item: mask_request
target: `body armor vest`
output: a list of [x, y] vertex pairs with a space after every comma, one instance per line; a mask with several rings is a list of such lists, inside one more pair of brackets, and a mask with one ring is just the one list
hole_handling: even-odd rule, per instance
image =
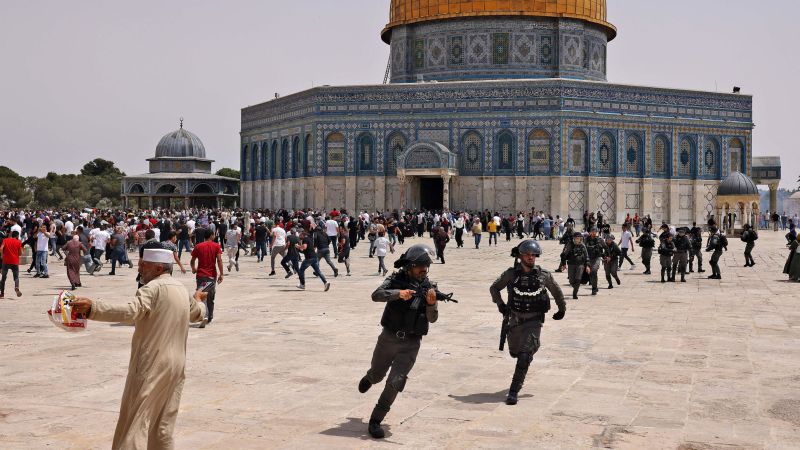
[[535, 268], [526, 274], [520, 270], [515, 271], [515, 276], [514, 280], [508, 287], [508, 305], [512, 311], [523, 313], [547, 313], [550, 309], [550, 300], [547, 290], [541, 282], [539, 277], [540, 273], [539, 268]]
[[400, 331], [410, 334], [422, 336], [428, 334], [429, 326], [426, 311], [428, 306], [425, 300], [425, 294], [432, 286], [428, 280], [421, 282], [411, 279], [406, 273], [400, 272], [391, 277], [392, 282], [388, 289], [412, 289], [417, 291], [416, 297], [408, 301], [399, 300], [387, 302], [381, 321], [382, 326], [394, 332]]
[[599, 237], [597, 238], [588, 237], [585, 244], [587, 248], [588, 252], [588, 256], [590, 260], [603, 256], [602, 245], [603, 241]]

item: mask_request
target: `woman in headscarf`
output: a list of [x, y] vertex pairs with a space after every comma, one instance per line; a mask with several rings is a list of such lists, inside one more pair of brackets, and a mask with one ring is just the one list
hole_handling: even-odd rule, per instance
[[87, 254], [88, 252], [87, 248], [80, 242], [78, 231], [75, 232], [70, 241], [62, 248], [65, 253], [65, 265], [67, 269], [67, 275], [71, 285], [72, 290], [81, 286], [80, 274], [81, 256], [83, 254]]
[[787, 245], [790, 249], [790, 253], [788, 257], [784, 268], [783, 273], [789, 275], [790, 280], [795, 281], [800, 281], [800, 234], [795, 239]]

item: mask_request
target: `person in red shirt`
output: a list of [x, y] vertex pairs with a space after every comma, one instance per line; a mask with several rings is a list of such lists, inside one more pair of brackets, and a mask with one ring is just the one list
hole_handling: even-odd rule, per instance
[[204, 328], [207, 323], [211, 323], [213, 316], [216, 285], [222, 283], [223, 279], [223, 273], [222, 250], [220, 245], [213, 241], [215, 235], [208, 230], [196, 229], [195, 233], [204, 233], [204, 241], [194, 247], [191, 253], [191, 265], [192, 273], [196, 274], [197, 289], [208, 293], [206, 300], [206, 316], [200, 326], [200, 328]]
[[4, 297], [5, 285], [8, 271], [11, 270], [14, 281], [16, 294], [19, 298], [22, 294], [19, 288], [19, 270], [20, 256], [22, 252], [22, 244], [19, 238], [19, 231], [14, 230], [9, 238], [5, 238], [0, 245], [0, 253], [2, 253], [2, 277], [0, 280], [0, 299]]

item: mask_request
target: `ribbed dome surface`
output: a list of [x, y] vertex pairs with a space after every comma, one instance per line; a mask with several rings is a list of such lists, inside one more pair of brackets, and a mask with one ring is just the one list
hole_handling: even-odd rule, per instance
[[718, 190], [718, 195], [723, 196], [729, 195], [733, 196], [756, 195], [760, 195], [756, 185], [753, 180], [744, 174], [739, 172], [733, 172], [720, 183]]
[[390, 19], [389, 23], [382, 32], [382, 37], [385, 42], [389, 42], [392, 27], [425, 21], [455, 18], [461, 18], [495, 16], [520, 16], [566, 18], [585, 20], [600, 25], [607, 31], [609, 40], [613, 39], [616, 35], [616, 28], [607, 21], [606, 0], [392, 0], [390, 8]]
[[194, 134], [181, 127], [181, 128], [165, 135], [158, 143], [155, 156], [156, 158], [163, 157], [171, 158], [178, 157], [191, 157], [205, 159], [206, 155], [204, 146], [200, 139]]

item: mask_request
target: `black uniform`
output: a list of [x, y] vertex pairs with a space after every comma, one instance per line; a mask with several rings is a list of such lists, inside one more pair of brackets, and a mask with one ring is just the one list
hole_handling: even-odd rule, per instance
[[675, 252], [673, 258], [672, 264], [671, 281], [675, 282], [676, 272], [680, 272], [681, 276], [681, 282], [685, 282], [685, 276], [687, 268], [688, 259], [688, 255], [691, 250], [691, 242], [688, 236], [684, 234], [685, 235], [678, 234], [675, 238], [673, 242], [675, 246]]
[[717, 233], [715, 229], [710, 235], [707, 242], [706, 251], [709, 252], [713, 252], [709, 262], [712, 269], [712, 274], [707, 278], [714, 279], [721, 279], [721, 274], [718, 262], [722, 254], [723, 250], [727, 251], [727, 239], [724, 235]]
[[585, 246], [587, 247], [589, 263], [591, 266], [590, 282], [592, 287], [592, 295], [596, 294], [598, 290], [597, 283], [598, 285], [598, 274], [603, 258], [607, 256], [608, 249], [602, 237], [592, 237], [590, 236], [586, 238]]
[[694, 272], [693, 267], [694, 259], [697, 258], [698, 262], [698, 272], [702, 273], [706, 271], [702, 268], [702, 247], [703, 243], [702, 236], [702, 230], [698, 227], [694, 226], [690, 231], [690, 238], [692, 246], [691, 248], [689, 262], [689, 273]]
[[652, 234], [649, 229], [644, 229], [643, 234], [635, 241], [639, 245], [642, 250], [641, 255], [643, 264], [646, 270], [645, 270], [644, 274], [651, 274], [651, 262], [653, 250], [655, 246], [655, 240]]
[[670, 271], [671, 273], [672, 258], [675, 251], [675, 245], [671, 240], [664, 238], [661, 242], [658, 251], [660, 256], [661, 272], [661, 283], [665, 282], [668, 278], [671, 282]]
[[562, 272], [561, 267], [564, 267], [566, 264], [568, 255], [571, 251], [573, 243], [573, 236], [574, 232], [572, 227], [567, 227], [564, 232], [559, 242], [561, 244], [564, 246], [561, 254], [560, 255], [560, 263], [558, 268], [555, 272]]
[[[540, 333], [547, 313], [551, 308], [548, 290], [558, 306], [558, 312], [553, 319], [560, 320], [564, 316], [566, 305], [562, 291], [549, 272], [536, 266], [526, 273], [521, 266], [516, 267], [507, 269], [489, 288], [493, 300], [506, 318], [507, 336], [510, 355], [517, 361], [509, 392], [509, 404], [516, 403], [516, 395], [522, 387], [530, 364], [540, 345]], [[507, 289], [508, 303], [504, 305], [501, 294], [502, 289]], [[513, 402], [510, 401], [513, 393]]]
[[608, 285], [608, 289], [613, 289], [612, 276], [618, 285], [622, 283], [617, 275], [619, 267], [618, 262], [622, 252], [617, 243], [613, 241], [613, 235], [611, 241], [606, 243], [607, 247], [607, 255], [603, 262], [605, 275]]
[[745, 260], [745, 267], [750, 267], [756, 264], [752, 257], [752, 251], [754, 247], [755, 242], [758, 238], [757, 232], [751, 228], [746, 228], [741, 237], [741, 240], [746, 243], [744, 252]]
[[577, 299], [577, 294], [582, 280], [583, 274], [586, 269], [591, 267], [589, 261], [589, 255], [586, 246], [582, 243], [578, 244], [572, 243], [566, 256], [568, 271], [568, 276], [570, 284], [573, 288], [573, 299]]
[[[427, 278], [421, 282], [411, 278], [404, 268], [388, 276], [381, 286], [372, 293], [372, 301], [377, 302], [385, 302], [386, 304], [381, 320], [383, 330], [379, 337], [372, 357], [371, 366], [364, 378], [369, 382], [364, 391], [372, 384], [380, 383], [391, 368], [385, 387], [372, 413], [370, 421], [381, 422], [389, 411], [398, 393], [403, 391], [408, 375], [414, 364], [419, 350], [422, 337], [428, 333], [429, 323], [437, 322], [438, 316], [437, 304], [428, 305], [424, 297], [429, 289], [435, 289], [438, 300], [449, 298], [436, 289], [436, 285], [430, 282]], [[417, 291], [416, 297], [408, 301], [400, 299], [400, 290], [411, 289]]]

